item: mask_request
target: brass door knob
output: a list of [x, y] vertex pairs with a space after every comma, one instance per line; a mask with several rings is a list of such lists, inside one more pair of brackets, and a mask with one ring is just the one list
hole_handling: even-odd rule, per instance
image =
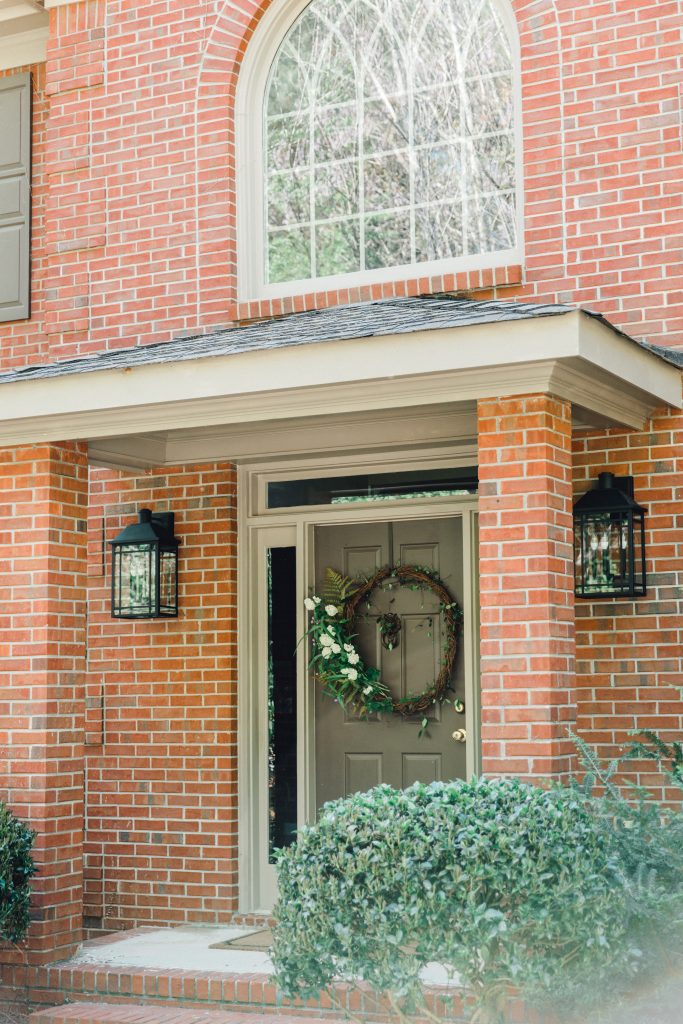
[[465, 743], [467, 738], [466, 729], [458, 729], [452, 733], [452, 738], [456, 741], [461, 743]]

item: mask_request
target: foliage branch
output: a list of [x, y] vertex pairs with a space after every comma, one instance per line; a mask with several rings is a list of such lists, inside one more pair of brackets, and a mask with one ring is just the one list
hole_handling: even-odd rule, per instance
[[4, 805], [0, 803], [0, 940], [18, 944], [25, 936], [29, 926], [29, 909], [31, 890], [30, 881], [37, 870], [31, 854], [36, 835], [27, 825], [17, 819]]

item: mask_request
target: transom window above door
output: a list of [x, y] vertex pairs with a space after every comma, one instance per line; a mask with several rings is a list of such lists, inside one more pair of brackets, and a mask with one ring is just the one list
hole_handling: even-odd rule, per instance
[[[292, 285], [346, 278], [348, 284], [405, 276], [495, 265], [519, 258], [519, 184], [516, 43], [501, 0], [311, 0], [290, 23], [274, 51], [262, 91], [260, 234], [264, 251], [250, 261], [267, 292], [285, 294], [298, 289]], [[253, 230], [242, 244], [254, 245]], [[244, 172], [254, 174], [253, 159]]]

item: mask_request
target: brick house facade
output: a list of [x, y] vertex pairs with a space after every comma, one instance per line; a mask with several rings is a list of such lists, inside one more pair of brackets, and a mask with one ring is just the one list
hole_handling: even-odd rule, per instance
[[[571, 725], [609, 755], [635, 725], [673, 734], [683, 726], [683, 704], [670, 684], [682, 685], [683, 429], [676, 351], [683, 350], [682, 59], [680, 3], [603, 0], [504, 0], [517, 32], [524, 240], [518, 260], [410, 274], [271, 297], [243, 291], [238, 280], [239, 79], [263, 19], [288, 0], [165, 0], [144, 4], [130, 0], [16, 0], [23, 13], [0, 22], [1, 79], [29, 72], [32, 94], [31, 318], [0, 323], [0, 794], [37, 829], [40, 867], [29, 956], [39, 965], [69, 953], [86, 934], [148, 924], [225, 923], [237, 912], [264, 909], [241, 881], [253, 857], [244, 777], [254, 750], [239, 718], [250, 671], [241, 628], [253, 566], [245, 563], [250, 531], [268, 528], [247, 503], [261, 465], [312, 466], [365, 466], [371, 429], [376, 464], [399, 463], [419, 446], [427, 461], [467, 449], [479, 470], [477, 555], [471, 567], [479, 612], [470, 629], [477, 689], [467, 728], [479, 739], [469, 767], [530, 777], [565, 777], [572, 767]], [[571, 503], [603, 469], [633, 477], [636, 499], [647, 508], [648, 596], [631, 600], [575, 602]], [[108, 541], [143, 507], [174, 511], [182, 547], [179, 618], [138, 622], [111, 619]], [[323, 339], [331, 344], [230, 351], [229, 328], [286, 323], [285, 315], [385, 301], [395, 327]], [[397, 329], [395, 300], [425, 298], [446, 294], [493, 305], [496, 315], [452, 328]], [[610, 323], [569, 310], [506, 324], [497, 304], [510, 301], [592, 310]], [[179, 357], [141, 359], [138, 348], [180, 344]], [[35, 63], [14, 67], [11, 53], [36, 47]], [[21, 962], [9, 949], [0, 954], [7, 966]]]

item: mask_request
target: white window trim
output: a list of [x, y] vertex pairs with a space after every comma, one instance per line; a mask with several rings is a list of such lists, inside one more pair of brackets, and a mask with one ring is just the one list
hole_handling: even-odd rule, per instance
[[517, 265], [524, 263], [523, 152], [520, 47], [517, 23], [508, 0], [492, 0], [499, 10], [511, 44], [514, 80], [514, 116], [516, 159], [517, 246], [507, 250], [429, 262], [269, 284], [265, 283], [264, 221], [263, 216], [264, 144], [263, 103], [270, 72], [278, 47], [297, 18], [309, 4], [311, 0], [284, 0], [270, 5], [261, 19], [247, 48], [238, 79], [235, 110], [237, 212], [237, 285], [239, 302], [271, 299], [392, 282], [396, 282]]

